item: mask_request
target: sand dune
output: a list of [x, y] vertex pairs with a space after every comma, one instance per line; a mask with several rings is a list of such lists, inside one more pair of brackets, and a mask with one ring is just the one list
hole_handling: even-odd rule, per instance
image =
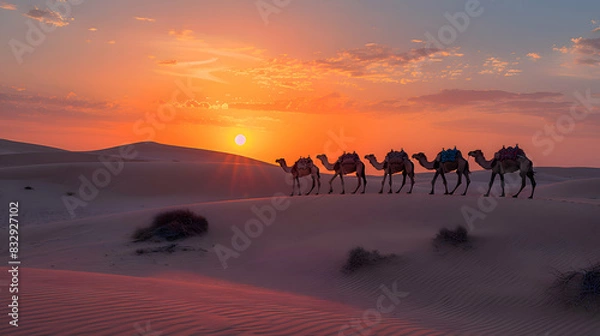
[[[483, 198], [479, 189], [487, 185], [489, 172], [475, 172], [469, 196], [428, 195], [431, 174], [418, 174], [414, 194], [378, 195], [381, 177], [370, 176], [366, 195], [339, 195], [339, 179], [333, 195], [286, 197], [277, 200], [289, 204], [284, 210], [274, 210], [273, 220], [239, 255], [226, 260], [227, 269], [215, 252], [217, 245], [233, 248], [234, 225], [242, 230], [248, 220], [269, 218], [274, 195], [288, 195], [292, 188], [280, 167], [230, 155], [147, 144], [140, 147], [142, 161], [124, 163], [122, 171], [71, 219], [61, 198], [70, 190], [77, 197], [82, 176], [89, 178], [104, 165], [100, 162], [62, 162], [0, 168], [0, 201], [19, 200], [22, 205], [22, 225], [23, 311], [21, 334], [90, 334], [109, 335], [141, 333], [134, 326], [144, 329], [147, 321], [162, 335], [335, 335], [376, 305], [384, 286], [407, 294], [371, 329], [372, 335], [600, 335], [600, 320], [589, 314], [568, 310], [554, 301], [547, 291], [554, 279], [554, 271], [586, 266], [600, 255], [597, 199], [600, 170], [583, 168], [537, 168], [540, 185], [535, 200]], [[135, 250], [167, 243], [131, 243], [130, 236], [135, 228], [148, 224], [158, 212], [186, 207], [206, 217], [210, 224], [208, 235], [179, 242], [189, 250], [138, 255]], [[468, 224], [462, 212], [466, 208], [478, 211], [483, 215], [470, 223], [475, 247], [467, 251], [444, 250], [436, 253], [430, 241], [440, 228]], [[398, 255], [393, 261], [348, 275], [339, 272], [349, 250], [358, 245]], [[322, 193], [328, 190], [328, 175], [322, 175]], [[347, 179], [347, 190], [355, 188], [356, 178]], [[70, 152], [55, 154], [67, 160]], [[395, 178], [395, 190], [401, 178]]]
[[[341, 327], [354, 318], [361, 318], [362, 312], [356, 308], [312, 298], [199, 277], [194, 283], [160, 279], [152, 279], [63, 271], [48, 271], [28, 269], [28, 276], [24, 284], [31, 290], [22, 296], [23, 310], [29, 311], [17, 332], [11, 331], [11, 335], [158, 335], [327, 335], [337, 335]], [[378, 334], [399, 335], [444, 335], [444, 332], [419, 327], [408, 321], [397, 319], [383, 319], [370, 330]]]
[[4, 139], [0, 139], [0, 155], [12, 154], [27, 153], [31, 153], [44, 152], [48, 153], [67, 152], [64, 150], [52, 147], [42, 145], [32, 144], [15, 141]]

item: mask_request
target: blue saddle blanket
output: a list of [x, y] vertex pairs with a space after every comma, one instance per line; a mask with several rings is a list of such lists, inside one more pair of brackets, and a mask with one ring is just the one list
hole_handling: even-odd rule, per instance
[[447, 162], [452, 162], [456, 161], [457, 156], [460, 151], [456, 149], [449, 149], [441, 152], [441, 161], [442, 163]]

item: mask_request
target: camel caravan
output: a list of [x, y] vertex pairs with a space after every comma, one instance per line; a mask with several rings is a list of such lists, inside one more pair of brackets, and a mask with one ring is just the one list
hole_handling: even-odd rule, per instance
[[[529, 199], [533, 198], [536, 186], [532, 161], [528, 159], [524, 152], [518, 145], [514, 147], [504, 147], [494, 154], [493, 159], [488, 161], [481, 150], [475, 150], [468, 153], [467, 160], [463, 157], [462, 152], [455, 147], [451, 149], [443, 149], [437, 155], [433, 161], [429, 161], [426, 155], [422, 152], [411, 155], [425, 169], [435, 171], [431, 184], [432, 188], [429, 194], [434, 194], [436, 179], [441, 176], [445, 190], [444, 194], [453, 195], [462, 183], [463, 174], [467, 182], [462, 196], [466, 195], [471, 181], [468, 158], [472, 156], [481, 167], [492, 172], [487, 192], [483, 196], [488, 197], [497, 175], [500, 176], [502, 191], [500, 197], [505, 197], [505, 183], [504, 174], [519, 172], [521, 179], [521, 189], [512, 197], [517, 198], [525, 187], [527, 177], [531, 181], [532, 189]], [[392, 176], [400, 172], [403, 178], [401, 187], [395, 192], [398, 193], [405, 187], [407, 175], [410, 180], [410, 188], [407, 193], [411, 195], [414, 185], [414, 164], [409, 156], [404, 150], [396, 151], [392, 149], [386, 155], [382, 162], [378, 161], [374, 154], [369, 154], [364, 157], [376, 169], [384, 172], [379, 194], [383, 193], [387, 179], [389, 187], [388, 193], [393, 193], [392, 186]], [[344, 152], [335, 162], [331, 163], [325, 154], [316, 155], [326, 170], [334, 172], [333, 176], [329, 181], [329, 194], [333, 192], [332, 182], [339, 176], [341, 181], [342, 189], [341, 195], [345, 193], [344, 175], [355, 174], [358, 179], [358, 183], [352, 194], [354, 194], [362, 187], [361, 193], [365, 193], [367, 183], [364, 164], [356, 152], [348, 153]], [[292, 174], [293, 182], [291, 197], [295, 194], [297, 185], [297, 195], [301, 195], [299, 177], [312, 176], [312, 188], [304, 195], [309, 195], [317, 185], [316, 195], [319, 194], [321, 184], [319, 168], [315, 164], [309, 155], [308, 157], [301, 157], [290, 167], [283, 158], [275, 160], [286, 173]], [[449, 192], [445, 175], [452, 172], [456, 171], [458, 178], [456, 186]]]

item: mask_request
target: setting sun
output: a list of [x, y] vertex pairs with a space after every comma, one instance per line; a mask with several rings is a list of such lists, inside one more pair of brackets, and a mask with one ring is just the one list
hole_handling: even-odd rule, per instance
[[244, 135], [240, 134], [238, 134], [235, 138], [235, 143], [239, 146], [241, 146], [245, 144], [246, 142], [246, 137]]

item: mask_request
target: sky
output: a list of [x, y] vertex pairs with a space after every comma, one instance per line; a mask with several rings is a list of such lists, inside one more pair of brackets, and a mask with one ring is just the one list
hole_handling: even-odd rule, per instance
[[[0, 138], [43, 144], [73, 150], [91, 150], [135, 142], [148, 141], [234, 153], [270, 162], [282, 156], [292, 162], [299, 157], [324, 153], [333, 158], [345, 151], [376, 155], [380, 160], [391, 149], [425, 153], [432, 157], [443, 148], [457, 147], [465, 153], [478, 148], [490, 156], [503, 146], [520, 145], [537, 166], [600, 166], [600, 157], [591, 155], [600, 143], [600, 3], [596, 0], [557, 1], [509, 0], [194, 0], [157, 1], [153, 0], [62, 0], [32, 1], [0, 0]], [[234, 141], [237, 134], [245, 135], [246, 143], [241, 146]]]

